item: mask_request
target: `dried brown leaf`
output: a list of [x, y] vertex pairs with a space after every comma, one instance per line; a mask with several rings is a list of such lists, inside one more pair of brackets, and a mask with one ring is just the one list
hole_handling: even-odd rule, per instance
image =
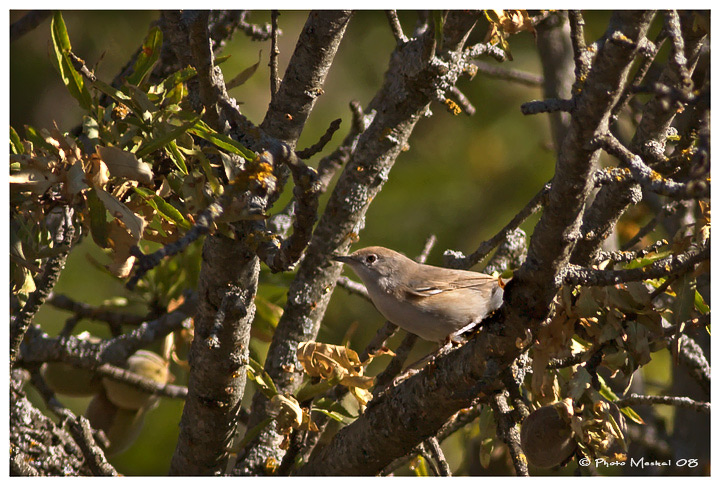
[[112, 176], [117, 177], [125, 178], [137, 181], [143, 184], [149, 184], [153, 178], [153, 174], [150, 165], [142, 162], [132, 153], [113, 146], [97, 146], [96, 150], [106, 165]]

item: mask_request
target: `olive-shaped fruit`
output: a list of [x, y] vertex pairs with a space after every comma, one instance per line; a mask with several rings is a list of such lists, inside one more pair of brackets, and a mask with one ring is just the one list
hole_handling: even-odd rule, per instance
[[102, 390], [91, 400], [85, 413], [92, 427], [104, 432], [109, 442], [108, 447], [104, 450], [108, 456], [116, 455], [126, 450], [138, 437], [144, 424], [144, 420], [147, 409], [133, 410], [119, 408], [110, 401]]
[[[103, 377], [102, 382], [109, 400], [118, 407], [125, 409], [136, 410], [149, 407], [157, 402], [157, 398], [152, 394], [131, 385], [122, 383], [107, 377]], [[153, 352], [145, 350], [140, 350], [128, 358], [125, 368], [137, 374], [161, 384], [167, 383], [169, 376], [168, 363], [162, 358]]]
[[577, 445], [574, 439], [570, 425], [562, 418], [558, 410], [550, 404], [534, 411], [523, 421], [521, 429], [521, 445], [529, 463], [539, 468], [550, 468], [564, 463], [575, 451]]

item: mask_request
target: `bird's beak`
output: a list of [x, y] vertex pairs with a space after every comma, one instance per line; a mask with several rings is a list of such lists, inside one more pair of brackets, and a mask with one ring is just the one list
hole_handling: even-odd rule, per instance
[[332, 259], [336, 261], [342, 262], [345, 263], [351, 263], [354, 261], [352, 257], [351, 256], [333, 255]]

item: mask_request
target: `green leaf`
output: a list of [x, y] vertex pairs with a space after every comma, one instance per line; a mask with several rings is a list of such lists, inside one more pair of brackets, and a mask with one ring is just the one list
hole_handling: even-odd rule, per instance
[[167, 92], [171, 90], [178, 84], [183, 83], [197, 75], [196, 70], [190, 66], [181, 70], [177, 71], [166, 78], [158, 86], [158, 91]]
[[174, 139], [164, 148], [177, 168], [185, 175], [187, 175], [188, 171], [184, 156], [182, 154], [178, 149], [177, 143]]
[[310, 411], [315, 411], [323, 414], [337, 422], [348, 424], [350, 421], [337, 412], [331, 411], [316, 407], [312, 407]]
[[249, 363], [247, 369], [248, 377], [257, 384], [261, 392], [266, 395], [266, 397], [271, 398], [279, 393], [271, 377], [264, 369], [260, 363], [249, 357]]
[[225, 134], [221, 134], [215, 131], [202, 121], [198, 121], [194, 128], [190, 129], [189, 132], [212, 143], [223, 150], [241, 156], [250, 162], [256, 158], [256, 154], [238, 142], [234, 140]]
[[21, 140], [15, 129], [11, 125], [10, 130], [10, 134], [11, 150], [13, 154], [24, 154], [25, 150]]
[[249, 80], [256, 71], [261, 61], [262, 50], [260, 50], [258, 54], [258, 61], [251, 66], [245, 69], [233, 79], [226, 83], [226, 89], [229, 90], [236, 87], [240, 86]]
[[51, 24], [51, 33], [54, 49], [56, 66], [66, 87], [70, 93], [79, 103], [82, 108], [89, 111], [92, 105], [92, 99], [82, 77], [74, 67], [70, 59], [71, 45], [65, 24], [61, 13], [58, 11], [54, 14]]
[[[189, 131], [200, 121], [201, 115], [198, 115], [191, 120], [153, 139], [147, 141], [140, 147], [136, 153], [137, 156], [141, 158], [151, 153], [164, 147], [184, 134]], [[188, 174], [186, 166], [182, 168], [179, 167], [184, 174]]]
[[672, 307], [674, 324], [678, 325], [690, 319], [692, 310], [695, 304], [696, 286], [696, 281], [688, 272], [680, 277], [671, 285], [676, 295]]
[[107, 233], [107, 226], [106, 209], [104, 205], [93, 188], [86, 192], [90, 218], [90, 228], [92, 237], [96, 244], [102, 248], [108, 248]]
[[344, 407], [341, 403], [326, 397], [322, 397], [314, 401], [313, 410], [317, 410], [323, 412], [328, 412], [332, 413], [336, 416], [340, 416], [343, 421], [358, 419], [358, 415], [353, 414]]
[[708, 314], [710, 312], [710, 308], [705, 302], [701, 294], [696, 289], [694, 303], [695, 304], [695, 308], [700, 312], [704, 314]]
[[46, 142], [43, 136], [41, 136], [35, 128], [29, 125], [25, 125], [25, 139], [31, 142], [36, 147], [41, 147], [54, 154], [58, 154], [57, 149]]
[[104, 82], [97, 78], [92, 84], [92, 86], [112, 98], [118, 103], [129, 105], [132, 99], [126, 94], [119, 90]]
[[428, 468], [427, 463], [424, 457], [420, 455], [416, 457], [415, 464], [416, 464], [413, 469], [415, 476], [420, 477], [428, 477], [430, 476]]
[[[618, 396], [609, 388], [603, 378], [599, 374], [595, 376], [597, 376], [600, 383], [600, 387], [599, 394], [603, 397], [609, 401], [614, 402], [618, 400]], [[630, 407], [628, 406], [626, 407], [620, 408], [620, 411], [634, 422], [639, 424], [644, 425], [645, 423], [641, 416]]]
[[134, 190], [137, 193], [166, 220], [174, 223], [185, 230], [190, 229], [191, 225], [179, 210], [149, 189], [139, 187], [135, 187]]
[[209, 160], [201, 150], [192, 151], [197, 157], [200, 162], [201, 167], [214, 194], [218, 195], [222, 195], [222, 185], [216, 176], [210, 164]]
[[163, 40], [163, 34], [159, 27], [153, 27], [150, 31], [145, 39], [133, 69], [133, 73], [129, 75], [126, 79], [128, 83], [136, 86], [140, 85], [147, 75], [151, 72], [153, 67], [159, 58]]
[[664, 251], [648, 256], [634, 260], [628, 263], [625, 267], [626, 269], [630, 269], [648, 266], [655, 262], [655, 261], [663, 259], [672, 254], [672, 252], [668, 250], [669, 251]]

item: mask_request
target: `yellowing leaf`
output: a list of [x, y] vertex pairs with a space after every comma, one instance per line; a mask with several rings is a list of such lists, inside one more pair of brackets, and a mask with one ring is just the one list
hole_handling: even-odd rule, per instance
[[271, 397], [268, 411], [270, 415], [274, 415], [277, 422], [277, 430], [283, 434], [287, 434], [293, 429], [299, 428], [303, 422], [303, 410], [296, 399], [292, 395], [284, 394], [278, 394]]
[[327, 379], [332, 377], [334, 370], [338, 370], [345, 374], [349, 374], [362, 375], [362, 364], [356, 352], [349, 348], [325, 343], [313, 342], [301, 342], [298, 347], [297, 355], [305, 370], [310, 375]]
[[301, 342], [298, 347], [297, 356], [306, 372], [311, 376], [316, 376], [326, 379], [339, 379], [339, 383], [346, 386], [359, 403], [362, 410], [372, 398], [372, 394], [367, 390], [374, 385], [374, 377], [363, 376], [365, 363], [361, 362], [356, 352], [350, 348], [325, 343], [313, 342]]

